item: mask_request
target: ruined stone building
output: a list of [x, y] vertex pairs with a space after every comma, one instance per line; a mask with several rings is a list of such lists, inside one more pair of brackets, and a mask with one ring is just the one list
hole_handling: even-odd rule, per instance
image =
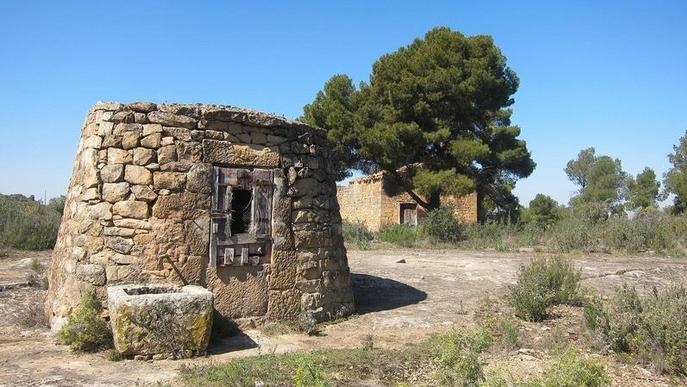
[[354, 303], [349, 281], [349, 270], [341, 233], [341, 222], [325, 132], [277, 116], [225, 106], [139, 103], [98, 103], [89, 111], [83, 127], [68, 191], [64, 214], [51, 264], [46, 309], [53, 327], [59, 326], [78, 303], [82, 294], [93, 289], [104, 301], [107, 285], [127, 283], [164, 283], [201, 285], [214, 293], [214, 308], [222, 315], [248, 323], [258, 323], [266, 319], [292, 319], [307, 312], [320, 321], [352, 313]]
[[[377, 231], [383, 226], [393, 224], [402, 224], [417, 225], [426, 214], [426, 210], [417, 203], [407, 192], [403, 190], [391, 174], [384, 172], [379, 172], [374, 174], [360, 177], [351, 180], [347, 186], [337, 186], [337, 196], [341, 211], [341, 217], [345, 220], [352, 222], [361, 222], [370, 230]], [[464, 223], [468, 224], [477, 223], [477, 196], [475, 192], [461, 197], [449, 196], [441, 196], [441, 203], [451, 205], [454, 209], [455, 218]]]

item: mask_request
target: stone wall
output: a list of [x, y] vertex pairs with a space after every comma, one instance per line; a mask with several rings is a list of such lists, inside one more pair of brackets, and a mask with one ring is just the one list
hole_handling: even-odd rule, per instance
[[[384, 172], [352, 179], [347, 187], [338, 187], [337, 196], [341, 209], [341, 217], [345, 220], [352, 222], [361, 222], [373, 231], [378, 231], [381, 227], [391, 224], [400, 224], [400, 203], [417, 203], [414, 199], [396, 183], [392, 177]], [[467, 224], [477, 223], [477, 197], [475, 192], [459, 197], [447, 195], [442, 195], [441, 202], [445, 204], [449, 204], [454, 207], [456, 219]], [[426, 210], [418, 205], [417, 210], [417, 218], [419, 222], [426, 214]]]
[[[224, 106], [139, 103], [126, 104], [98, 103], [88, 114], [83, 127], [68, 191], [64, 214], [52, 260], [46, 309], [53, 327], [58, 327], [79, 301], [82, 294], [92, 289], [104, 300], [106, 285], [124, 283], [169, 283], [202, 285], [214, 292], [216, 309], [225, 316], [237, 319], [291, 319], [306, 311], [320, 321], [349, 314], [353, 309], [348, 266], [341, 233], [341, 223], [325, 132], [277, 116]], [[212, 196], [212, 165], [271, 169], [274, 174], [271, 231], [271, 249], [264, 263], [254, 266], [209, 267], [210, 211]]]
[[473, 224], [478, 222], [477, 213], [477, 195], [476, 191], [471, 193], [460, 197], [450, 196], [442, 197], [443, 202], [453, 206], [455, 217], [463, 223], [468, 224]]
[[374, 181], [351, 181], [347, 187], [338, 187], [337, 196], [340, 207], [341, 218], [351, 222], [358, 222], [362, 223], [370, 230], [378, 230], [381, 224], [382, 187], [381, 178]]

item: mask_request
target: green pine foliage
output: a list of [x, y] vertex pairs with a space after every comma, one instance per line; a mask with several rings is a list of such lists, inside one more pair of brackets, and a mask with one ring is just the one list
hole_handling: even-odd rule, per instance
[[510, 192], [518, 179], [529, 176], [536, 167], [524, 140], [520, 139], [521, 129], [511, 123], [513, 96], [519, 85], [519, 79], [489, 35], [466, 36], [447, 27], [436, 27], [411, 43], [379, 58], [373, 65], [370, 79], [356, 87], [348, 76], [339, 74], [327, 81], [312, 103], [305, 106], [302, 121], [327, 129], [339, 170], [339, 178], [352, 168], [367, 172], [384, 170], [394, 175], [399, 168], [408, 167], [409, 177], [400, 179], [405, 190], [412, 194], [423, 193], [428, 200], [418, 198], [421, 205], [427, 209], [439, 208], [441, 193], [460, 195], [477, 189], [480, 205], [488, 197], [498, 210], [517, 200]]

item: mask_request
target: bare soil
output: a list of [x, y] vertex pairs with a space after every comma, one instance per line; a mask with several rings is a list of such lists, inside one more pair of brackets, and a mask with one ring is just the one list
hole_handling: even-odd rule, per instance
[[[350, 318], [322, 326], [322, 336], [309, 336], [293, 333], [269, 336], [258, 330], [249, 330], [211, 346], [209, 357], [178, 361], [167, 360], [150, 362], [130, 360], [109, 362], [103, 354], [78, 354], [57, 343], [46, 326], [26, 327], [26, 316], [32, 305], [42, 302], [45, 292], [39, 285], [29, 286], [23, 285], [34, 272], [34, 258], [47, 267], [51, 252], [12, 252], [0, 258], [0, 289], [7, 284], [19, 284], [0, 291], [0, 386], [31, 385], [65, 386], [86, 385], [126, 385], [175, 384], [180, 367], [223, 362], [235, 357], [277, 352], [302, 351], [326, 348], [348, 348], [362, 346], [371, 336], [375, 347], [392, 348], [414, 343], [433, 334], [458, 326], [473, 326], [485, 312], [507, 316], [512, 313], [504, 303], [504, 294], [515, 281], [518, 266], [539, 253], [480, 252], [453, 250], [374, 250], [370, 251], [349, 251], [349, 262], [359, 312]], [[538, 374], [544, 368], [557, 347], [571, 344], [604, 361], [615, 385], [634, 386], [683, 384], [687, 381], [661, 375], [607, 352], [582, 328], [582, 308], [563, 306], [551, 310], [552, 318], [542, 323], [521, 323], [518, 346], [490, 352], [485, 358], [486, 368], [516, 379]], [[623, 283], [633, 285], [644, 292], [674, 282], [687, 284], [687, 260], [649, 256], [623, 257], [604, 255], [571, 256], [583, 271], [583, 287], [606, 296]]]

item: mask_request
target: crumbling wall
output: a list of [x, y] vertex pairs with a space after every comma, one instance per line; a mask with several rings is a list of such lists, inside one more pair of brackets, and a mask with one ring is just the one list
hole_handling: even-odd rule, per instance
[[[52, 260], [46, 309], [53, 326], [59, 325], [75, 306], [83, 293], [92, 289], [104, 300], [106, 285], [124, 283], [159, 283], [197, 284], [213, 290], [217, 310], [228, 318], [291, 319], [306, 311], [319, 320], [330, 319], [350, 313], [354, 309], [348, 267], [341, 232], [341, 221], [325, 132], [272, 115], [224, 106], [139, 103], [98, 103], [88, 114], [83, 128], [67, 196], [64, 214]], [[274, 174], [270, 252], [265, 262], [255, 266], [209, 267], [210, 211], [212, 196], [212, 165], [271, 169]]]

